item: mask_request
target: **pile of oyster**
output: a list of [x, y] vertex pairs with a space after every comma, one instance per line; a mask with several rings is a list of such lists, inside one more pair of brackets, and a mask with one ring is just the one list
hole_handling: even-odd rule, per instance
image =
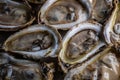
[[0, 0], [0, 80], [120, 80], [120, 0]]

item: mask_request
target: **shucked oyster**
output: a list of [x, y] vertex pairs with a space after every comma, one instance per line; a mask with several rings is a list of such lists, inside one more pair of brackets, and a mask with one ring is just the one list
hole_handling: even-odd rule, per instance
[[19, 29], [26, 26], [30, 24], [34, 21], [35, 18], [33, 17], [32, 12], [27, 6], [21, 3], [13, 1], [14, 0], [0, 0], [0, 30], [4, 30], [7, 31]]
[[44, 80], [53, 80], [54, 76], [54, 74], [53, 74], [55, 71], [55, 67], [53, 63], [43, 63], [41, 69], [44, 76]]
[[51, 27], [50, 27], [43, 25], [34, 25], [29, 27], [25, 29], [24, 29], [19, 32], [16, 33], [8, 38], [5, 42], [3, 48], [5, 51], [9, 51], [11, 52], [18, 53], [26, 57], [31, 57], [35, 59], [40, 59], [42, 57], [49, 57], [47, 56], [55, 57], [60, 49], [61, 45], [61, 37], [57, 31], [57, 30]]
[[120, 2], [117, 0], [115, 0], [114, 2], [114, 6], [115, 5], [112, 13], [110, 17], [106, 23], [104, 29], [104, 33], [105, 41], [109, 44], [107, 45], [113, 46], [117, 49], [120, 50], [119, 48], [120, 44], [120, 13], [119, 15], [120, 11]]
[[92, 58], [88, 61], [83, 64], [76, 67], [70, 70], [67, 74], [64, 80], [120, 80], [120, 64], [118, 56], [117, 56], [112, 52], [109, 51], [109, 48], [104, 49], [102, 52], [101, 52]]
[[3, 61], [3, 59], [9, 62], [2, 64], [0, 64], [0, 78], [1, 76], [3, 80], [43, 80], [41, 74], [42, 76], [40, 69], [40, 67], [37, 63], [25, 60], [22, 60], [16, 59], [10, 56], [5, 53], [0, 53], [0, 56], [4, 58], [0, 58], [0, 61]]
[[[64, 36], [62, 48], [59, 54], [60, 62], [62, 62], [61, 65], [62, 66], [65, 64], [72, 64], [81, 63], [83, 62], [92, 56], [95, 55], [96, 52], [100, 50], [99, 49], [105, 45], [99, 38], [100, 37], [98, 37], [101, 30], [101, 25], [93, 21], [88, 21], [90, 22], [84, 22], [79, 24], [68, 32], [65, 37]], [[65, 70], [67, 69], [62, 68]]]
[[113, 0], [92, 0], [92, 18], [98, 21], [99, 22], [104, 23], [106, 19], [107, 19], [110, 14], [113, 7]]
[[79, 23], [83, 21], [86, 21], [90, 16], [91, 10], [91, 6], [89, 2], [89, 0], [79, 0], [81, 1], [77, 0], [47, 0], [43, 6], [41, 8], [38, 14], [38, 19], [39, 17], [38, 22], [40, 23], [44, 23], [48, 25], [50, 25], [58, 29], [68, 29]]
[[[2, 62], [2, 64], [0, 64], [0, 78], [2, 78], [2, 80], [53, 80], [53, 71], [49, 71], [52, 70], [55, 69], [52, 67], [52, 66], [52, 64], [45, 64], [44, 67], [40, 65], [37, 63], [31, 61], [25, 60], [17, 59], [3, 52], [1, 52], [0, 55], [0, 62]], [[43, 70], [46, 70], [44, 69], [48, 70], [46, 73], [48, 74], [43, 73], [46, 72]], [[53, 68], [54, 69], [52, 69], [50, 68]], [[4, 60], [4, 64], [3, 62]]]

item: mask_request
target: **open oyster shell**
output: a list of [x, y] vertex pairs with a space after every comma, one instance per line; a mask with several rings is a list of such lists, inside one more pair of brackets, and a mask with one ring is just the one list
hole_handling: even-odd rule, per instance
[[2, 62], [0, 65], [0, 78], [1, 76], [3, 80], [53, 80], [54, 66], [52, 63], [48, 64], [49, 63], [44, 63], [44, 65], [41, 65], [35, 62], [26, 60], [17, 59], [3, 52], [1, 52], [0, 55], [0, 62]]
[[85, 21], [90, 17], [91, 11], [91, 6], [89, 2], [89, 0], [77, 0], [79, 1], [75, 0], [47, 0], [43, 6], [41, 8], [38, 14], [38, 22], [40, 23], [44, 23], [48, 25], [50, 25], [58, 29], [69, 29], [75, 25], [83, 21]]
[[83, 64], [76, 67], [75, 67], [68, 72], [64, 80], [119, 80], [120, 78], [119, 79], [120, 73], [120, 63], [118, 57], [119, 56], [116, 56], [113, 52], [109, 51], [110, 49], [111, 48], [107, 48], [105, 49], [101, 52], [92, 58], [88, 61]]
[[105, 43], [99, 39], [99, 34], [101, 31], [101, 25], [99, 23], [92, 21], [87, 21], [89, 22], [84, 22], [79, 24], [71, 29], [66, 35], [63, 40], [62, 49], [61, 49], [59, 54], [60, 64], [63, 69], [64, 70], [65, 70], [66, 73], [67, 69], [64, 69], [64, 66], [65, 64], [72, 65], [79, 63], [82, 63], [92, 56], [96, 54], [96, 52], [98, 52], [100, 48], [101, 48], [106, 45], [105, 44]]
[[104, 33], [105, 40], [107, 44], [108, 42], [108, 45], [113, 46], [117, 49], [116, 50], [120, 51], [119, 50], [120, 42], [120, 13], [119, 15], [120, 11], [120, 2], [118, 0], [114, 0], [114, 5], [115, 5], [111, 15], [107, 22], [105, 23], [104, 30], [103, 35]]
[[7, 55], [9, 54], [4, 53], [0, 53], [0, 56], [4, 58], [0, 58], [0, 61], [3, 61], [3, 59], [9, 62], [2, 64], [0, 64], [0, 77], [4, 78], [2, 79], [5, 80], [43, 80], [42, 73], [40, 70], [40, 66], [36, 63], [31, 61], [23, 60], [16, 59], [11, 56]]
[[6, 51], [8, 51], [20, 54], [24, 56], [25, 57], [30, 58], [39, 59], [43, 57], [56, 57], [61, 47], [61, 37], [57, 31], [57, 30], [51, 27], [50, 27], [43, 25], [34, 25], [29, 27], [25, 29], [24, 29], [19, 32], [17, 32], [8, 38], [5, 42], [3, 46], [3, 49]]
[[108, 18], [112, 10], [113, 6], [113, 0], [92, 0], [92, 4], [91, 2], [92, 6], [92, 19], [94, 19], [99, 22], [102, 23], [104, 23]]
[[32, 14], [32, 10], [31, 10], [25, 5], [21, 3], [11, 0], [0, 0], [0, 31], [6, 31], [17, 30], [31, 24], [35, 19]]

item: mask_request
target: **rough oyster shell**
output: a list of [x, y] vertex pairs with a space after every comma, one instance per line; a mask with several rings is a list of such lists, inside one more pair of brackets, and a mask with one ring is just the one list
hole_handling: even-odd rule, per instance
[[36, 59], [40, 59], [42, 57], [53, 57], [57, 56], [57, 54], [59, 51], [61, 47], [61, 37], [57, 31], [57, 30], [51, 27], [50, 27], [43, 25], [34, 25], [29, 27], [25, 29], [24, 29], [19, 32], [16, 33], [8, 38], [5, 42], [3, 46], [3, 49], [6, 51], [15, 52], [13, 53], [18, 53], [26, 57], [30, 57]]
[[110, 48], [107, 48], [105, 49], [101, 52], [92, 58], [88, 61], [83, 64], [76, 67], [75, 67], [68, 72], [64, 80], [75, 80], [73, 79], [78, 80], [119, 80], [120, 72], [120, 63], [117, 56], [112, 52], [110, 50], [109, 52]]
[[17, 30], [31, 24], [35, 19], [32, 14], [32, 10], [31, 10], [25, 5], [21, 3], [11, 0], [0, 0], [0, 31], [6, 31]]
[[104, 28], [104, 32], [103, 32], [106, 43], [110, 46], [114, 46], [116, 50], [118, 50], [119, 51], [120, 37], [119, 38], [120, 33], [119, 35], [120, 31], [120, 14], [119, 16], [120, 10], [120, 2], [117, 0], [114, 1], [114, 5], [115, 5], [112, 13], [110, 17], [106, 23], [105, 24]]
[[113, 6], [113, 0], [92, 0], [92, 19], [94, 19], [99, 22], [102, 23], [104, 23], [108, 18], [111, 13]]
[[41, 8], [38, 14], [38, 22], [40, 23], [44, 23], [48, 25], [50, 25], [58, 29], [69, 29], [75, 25], [83, 21], [86, 21], [90, 16], [91, 10], [91, 6], [88, 0], [79, 0], [81, 1], [73, 0], [47, 0], [46, 2]]
[[89, 22], [85, 22], [81, 23], [74, 27], [69, 31], [68, 32], [64, 38], [63, 41], [62, 45], [62, 49], [60, 51], [58, 59], [59, 58], [60, 65], [64, 72], [68, 72], [66, 71], [72, 66], [76, 64], [82, 63], [94, 55], [98, 52], [99, 52], [100, 48], [101, 48], [106, 45], [105, 44], [99, 37], [98, 38], [100, 31], [101, 33], [101, 24], [98, 23], [93, 21], [87, 21]]
[[0, 61], [3, 61], [3, 59], [7, 61], [6, 63], [0, 64], [0, 78], [1, 76], [3, 80], [43, 80], [42, 71], [40, 70], [40, 66], [36, 63], [31, 61], [25, 60], [15, 59], [14, 57], [10, 56], [7, 54], [3, 52], [1, 52], [0, 55], [2, 58], [0, 58]]
[[4, 52], [1, 52], [0, 55], [0, 62], [2, 62], [0, 65], [0, 78], [2, 77], [3, 80], [53, 80], [54, 75], [53, 74], [55, 70], [54, 69], [54, 64], [52, 63], [44, 63], [44, 65], [39, 64], [36, 62], [26, 60], [18, 59], [17, 59], [12, 56], [11, 56]]

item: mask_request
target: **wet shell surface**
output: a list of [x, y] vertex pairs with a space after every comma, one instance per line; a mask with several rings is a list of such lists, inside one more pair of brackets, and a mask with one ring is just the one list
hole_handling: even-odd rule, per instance
[[[50, 64], [44, 63], [44, 65], [40, 65], [40, 64], [33, 61], [25, 60], [17, 59], [12, 56], [11, 56], [4, 52], [1, 52], [0, 55], [0, 62], [2, 62], [0, 65], [0, 74], [1, 72], [0, 77], [1, 78], [1, 75], [5, 75], [2, 77], [2, 79], [7, 80], [53, 80], [53, 76], [54, 68], [52, 63]], [[44, 73], [45, 72], [44, 69], [49, 69], [48, 72]], [[50, 77], [49, 78], [49, 79], [46, 78]], [[3, 62], [4, 60], [4, 64]]]
[[0, 0], [0, 80], [120, 80], [120, 0]]
[[107, 47], [106, 49], [105, 49], [101, 52], [95, 56], [85, 63], [74, 68], [69, 71], [66, 76], [64, 80], [119, 80], [120, 78], [119, 79], [120, 73], [120, 64], [119, 59], [112, 51], [111, 53]]
[[87, 1], [85, 0], [86, 1], [82, 0], [79, 1], [75, 0], [47, 0], [43, 6], [41, 8], [38, 14], [38, 22], [40, 23], [44, 23], [48, 25], [51, 25], [52, 27], [56, 27], [55, 28], [64, 30], [65, 29], [69, 29], [75, 25], [81, 22], [85, 21], [89, 18], [91, 10], [91, 8], [90, 4], [88, 0]]
[[101, 41], [100, 40], [98, 36], [101, 30], [101, 25], [95, 22], [89, 21], [88, 22], [84, 22], [79, 24], [71, 29], [66, 35], [63, 40], [63, 43], [62, 48], [59, 54], [59, 58], [65, 63], [72, 64], [81, 63], [83, 62], [91, 56], [95, 54], [98, 49], [103, 46], [104, 46], [104, 43]]
[[21, 3], [11, 0], [0, 0], [0, 31], [14, 31], [24, 27], [31, 24], [35, 19], [33, 15], [32, 16], [32, 12], [25, 4]]
[[120, 13], [119, 15], [120, 11], [120, 5], [119, 1], [117, 1], [113, 3], [115, 3], [115, 5], [113, 11], [110, 17], [109, 17], [108, 21], [106, 21], [104, 28], [104, 32], [103, 32], [105, 39], [106, 43], [111, 46], [114, 46], [117, 51], [120, 52], [120, 48], [119, 50], [120, 44]]
[[61, 43], [61, 37], [57, 31], [57, 30], [51, 27], [50, 27], [43, 25], [34, 25], [32, 26], [31, 26], [16, 33], [8, 38], [5, 42], [3, 46], [3, 49], [6, 51], [15, 52], [13, 53], [18, 53], [27, 57], [31, 57], [35, 59], [40, 59], [42, 57], [49, 57], [47, 56], [53, 57], [57, 56], [59, 49], [60, 51]]
[[107, 19], [111, 12], [113, 8], [113, 0], [101, 0], [103, 1], [99, 0], [92, 0], [92, 4], [91, 2], [92, 6], [92, 19], [94, 19], [99, 22], [102, 23], [104, 23]]

